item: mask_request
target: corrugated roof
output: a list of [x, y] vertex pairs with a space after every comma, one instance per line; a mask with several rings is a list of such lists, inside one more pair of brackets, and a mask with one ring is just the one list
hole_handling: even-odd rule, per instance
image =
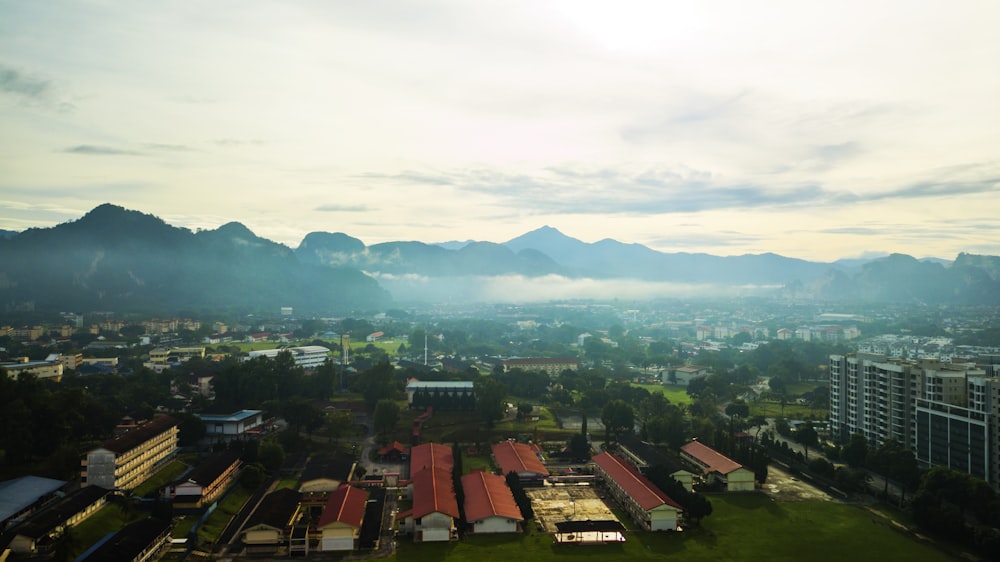
[[442, 468], [446, 470], [450, 473], [454, 466], [453, 456], [451, 447], [436, 443], [426, 443], [412, 447], [410, 453], [410, 469], [411, 477], [419, 471], [430, 468]]
[[549, 472], [539, 459], [530, 445], [509, 441], [505, 441], [492, 445], [492, 452], [497, 462], [500, 466], [504, 474], [511, 472], [521, 473], [526, 472], [531, 472], [548, 477]]
[[103, 448], [118, 454], [122, 454], [161, 434], [174, 426], [178, 425], [178, 421], [170, 416], [161, 416], [150, 421], [135, 429], [121, 435], [102, 444]]
[[4, 521], [23, 510], [41, 498], [56, 491], [66, 484], [66, 481], [34, 476], [26, 476], [15, 479], [0, 482], [0, 521]]
[[343, 523], [359, 529], [364, 517], [368, 494], [360, 489], [349, 485], [343, 485], [330, 495], [325, 506], [317, 528], [322, 528], [335, 522]]
[[233, 451], [223, 451], [207, 459], [196, 467], [184, 480], [193, 482], [202, 486], [207, 486], [213, 483], [236, 463], [239, 462], [239, 455]]
[[682, 452], [686, 453], [701, 463], [706, 466], [705, 473], [713, 472], [717, 472], [724, 475], [728, 474], [742, 467], [742, 465], [698, 441], [692, 441], [681, 447]]
[[459, 511], [452, 478], [452, 473], [450, 469], [437, 467], [422, 469], [412, 477], [413, 485], [413, 516], [417, 518], [423, 517], [436, 512], [443, 513], [455, 518], [459, 518]]
[[289, 523], [299, 505], [302, 496], [297, 490], [285, 488], [286, 489], [277, 490], [265, 496], [247, 522], [245, 528], [250, 528], [257, 525], [264, 525], [278, 529], [284, 529]]
[[593, 457], [593, 461], [599, 466], [631, 497], [645, 510], [650, 510], [665, 504], [669, 505], [681, 511], [681, 506], [667, 495], [644, 476], [634, 467], [615, 455], [606, 452]]
[[476, 471], [462, 477], [461, 482], [464, 493], [464, 506], [467, 521], [472, 522], [482, 520], [496, 516], [519, 521], [524, 520], [504, 477], [482, 471]]
[[109, 494], [109, 490], [96, 486], [90, 486], [76, 490], [49, 507], [41, 511], [16, 528], [16, 534], [21, 535], [35, 539], [39, 539], [47, 535], [70, 518], [94, 504]]

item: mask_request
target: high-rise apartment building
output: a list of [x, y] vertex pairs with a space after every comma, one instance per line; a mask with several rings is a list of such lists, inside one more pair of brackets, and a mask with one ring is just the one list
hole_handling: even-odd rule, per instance
[[912, 450], [921, 466], [945, 466], [983, 478], [996, 488], [1000, 485], [1000, 380], [992, 366], [978, 365], [974, 362], [906, 361], [873, 354], [830, 355], [830, 426], [834, 438], [844, 442], [853, 434], [863, 434], [872, 447], [880, 447], [887, 439], [894, 439]]

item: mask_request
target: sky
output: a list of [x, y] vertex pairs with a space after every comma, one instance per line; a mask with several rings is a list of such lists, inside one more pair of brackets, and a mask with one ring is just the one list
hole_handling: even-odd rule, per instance
[[72, 221], [108, 201], [193, 230], [239, 221], [261, 236], [295, 247], [309, 231], [343, 232], [370, 244], [395, 240], [503, 242], [547, 224], [587, 243], [609, 238], [669, 252], [704, 252], [722, 256], [769, 252], [816, 261], [896, 253], [952, 259], [960, 252], [1000, 254], [1000, 1], [798, 1], [466, 0], [412, 1], [43, 1], [0, 0], [0, 229], [20, 230]]

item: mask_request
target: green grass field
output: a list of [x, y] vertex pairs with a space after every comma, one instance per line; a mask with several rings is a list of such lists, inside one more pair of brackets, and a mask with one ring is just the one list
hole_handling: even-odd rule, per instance
[[173, 460], [164, 465], [152, 476], [132, 491], [134, 495], [140, 497], [145, 497], [149, 494], [159, 490], [180, 476], [189, 466], [179, 460]]
[[652, 393], [658, 392], [664, 395], [671, 404], [691, 404], [692, 398], [686, 393], [686, 387], [682, 385], [676, 385], [646, 384], [632, 383], [632, 386], [643, 388]]
[[918, 560], [925, 562], [956, 560], [948, 554], [893, 527], [890, 522], [858, 507], [828, 502], [802, 502], [776, 503], [763, 494], [711, 496], [714, 513], [703, 522], [702, 528], [681, 533], [657, 533], [627, 532], [625, 544], [598, 546], [555, 546], [550, 535], [534, 532], [513, 536], [467, 536], [460, 542], [445, 544], [414, 544], [401, 539], [397, 556], [401, 561], [504, 562], [511, 560], [549, 561], [586, 559], [603, 562], [639, 560], [730, 561], [850, 561]]
[[219, 506], [199, 528], [197, 533], [200, 544], [210, 544], [214, 543], [230, 521], [250, 498], [252, 492], [237, 484], [227, 495]]
[[794, 403], [786, 403], [783, 411], [778, 401], [760, 400], [749, 404], [751, 416], [760, 415], [770, 418], [782, 416], [788, 419], [803, 420], [826, 420], [829, 414], [828, 410], [824, 409], [816, 409]]

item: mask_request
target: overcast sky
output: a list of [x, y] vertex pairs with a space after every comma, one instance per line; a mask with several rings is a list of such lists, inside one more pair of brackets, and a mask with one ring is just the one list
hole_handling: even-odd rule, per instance
[[311, 231], [344, 232], [369, 244], [393, 240], [502, 242], [546, 224], [589, 243], [608, 237], [657, 249], [729, 255], [769, 252], [820, 261], [890, 252], [953, 258], [961, 251], [1000, 255], [1000, 1], [612, 1], [221, 1], [0, 1], [0, 228], [18, 230], [75, 220], [103, 201], [154, 214], [175, 225], [197, 230], [239, 220], [257, 234], [295, 247]]

